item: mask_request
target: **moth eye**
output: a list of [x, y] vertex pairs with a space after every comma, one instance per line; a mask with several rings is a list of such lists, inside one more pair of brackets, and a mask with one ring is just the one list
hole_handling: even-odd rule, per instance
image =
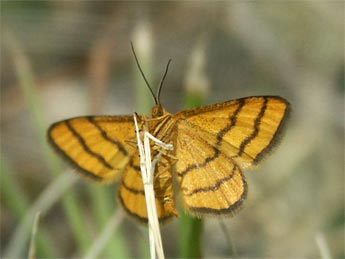
[[159, 104], [155, 106], [154, 106], [151, 111], [152, 115], [153, 119], [154, 118], [158, 117], [163, 116], [164, 112], [163, 111], [163, 107]]

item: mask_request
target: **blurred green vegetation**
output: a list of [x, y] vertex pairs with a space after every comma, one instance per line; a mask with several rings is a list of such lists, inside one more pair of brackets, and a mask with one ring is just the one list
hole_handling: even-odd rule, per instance
[[[1, 1], [1, 7], [1, 159], [0, 184], [1, 198], [0, 237], [1, 257], [27, 257], [33, 219], [38, 207], [41, 211], [36, 241], [37, 257], [82, 257], [90, 253], [103, 231], [110, 227], [109, 220], [118, 217], [120, 223], [112, 225], [113, 234], [103, 245], [97, 258], [149, 257], [147, 228], [117, 214], [121, 209], [116, 199], [117, 185], [100, 185], [68, 177], [70, 169], [61, 162], [46, 143], [46, 129], [55, 121], [78, 115], [147, 113], [153, 102], [136, 68], [129, 43], [134, 42], [150, 84], [157, 85], [169, 57], [173, 59], [162, 93], [161, 101], [171, 113], [187, 107], [224, 101], [252, 95], [279, 95], [291, 101], [293, 112], [280, 147], [254, 172], [246, 170], [250, 194], [244, 208], [234, 218], [223, 219], [222, 227], [217, 219], [194, 220], [183, 216], [161, 227], [166, 257], [214, 257], [329, 258], [345, 258], [344, 244], [344, 1], [271, 1], [249, 2], [245, 1], [213, 2], [131, 2]], [[181, 203], [178, 193], [175, 198]]]

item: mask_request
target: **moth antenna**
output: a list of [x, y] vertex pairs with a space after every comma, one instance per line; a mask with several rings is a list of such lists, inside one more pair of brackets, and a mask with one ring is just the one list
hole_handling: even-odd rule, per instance
[[160, 95], [163, 84], [163, 83], [165, 79], [166, 78], [170, 63], [171, 63], [172, 59], [169, 59], [168, 63], [167, 63], [165, 71], [161, 80], [160, 83], [157, 93], [158, 103], [160, 103]]
[[149, 83], [148, 82], [147, 78], [146, 78], [140, 65], [135, 51], [134, 48], [133, 44], [131, 41], [131, 46], [134, 57], [135, 58], [136, 64], [144, 80], [152, 95], [157, 106], [157, 104], [159, 104], [158, 100], [153, 91]]

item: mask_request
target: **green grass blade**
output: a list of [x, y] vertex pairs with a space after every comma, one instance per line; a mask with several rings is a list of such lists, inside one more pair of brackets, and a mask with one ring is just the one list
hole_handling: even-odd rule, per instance
[[[23, 220], [26, 213], [29, 207], [29, 202], [26, 196], [22, 191], [17, 182], [13, 177], [14, 173], [12, 169], [8, 166], [3, 157], [1, 155], [0, 160], [0, 178], [1, 188], [0, 188], [2, 200], [12, 213], [17, 221]], [[45, 230], [41, 229], [37, 234], [37, 249], [38, 253], [44, 257], [51, 257], [56, 255], [56, 251], [54, 247]]]
[[[122, 209], [113, 205], [118, 201], [116, 201], [114, 189], [114, 185], [109, 186], [99, 185], [91, 185], [91, 196], [92, 206], [95, 216], [95, 220], [97, 224], [98, 229], [106, 228], [109, 223], [109, 218], [113, 217], [114, 211]], [[106, 258], [129, 258], [129, 252], [125, 244], [124, 239], [118, 228], [107, 241], [107, 244], [104, 249], [102, 256]]]
[[[46, 162], [50, 172], [55, 176], [59, 175], [61, 172], [60, 164], [49, 148], [46, 142], [46, 124], [44, 121], [45, 116], [42, 111], [44, 111], [41, 104], [36, 90], [36, 86], [31, 69], [30, 63], [22, 48], [16, 40], [9, 32], [6, 32], [5, 36], [8, 47], [11, 52], [19, 84], [24, 96], [31, 115], [33, 124], [37, 133], [39, 143], [44, 152], [44, 159]], [[77, 224], [77, 226], [72, 226], [74, 236], [80, 249], [84, 251], [91, 242], [90, 236], [87, 232], [86, 223], [84, 219], [83, 214], [73, 193], [69, 193], [69, 195], [62, 199], [63, 206], [69, 222], [72, 224]]]

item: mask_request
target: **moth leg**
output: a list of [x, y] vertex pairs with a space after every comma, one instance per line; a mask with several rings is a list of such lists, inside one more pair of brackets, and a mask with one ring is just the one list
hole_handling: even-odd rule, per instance
[[145, 118], [147, 117], [144, 118], [145, 122], [150, 122], [159, 120], [159, 121], [169, 116], [172, 116], [169, 114], [164, 114], [164, 115], [159, 117], [153, 118]]
[[174, 165], [175, 165], [178, 159], [177, 157], [171, 154], [167, 153], [166, 156], [168, 159], [166, 159], [173, 162], [171, 162], [173, 166]]
[[135, 138], [130, 138], [132, 139], [128, 139], [124, 141], [130, 146], [134, 148], [137, 148], [137, 142]]

